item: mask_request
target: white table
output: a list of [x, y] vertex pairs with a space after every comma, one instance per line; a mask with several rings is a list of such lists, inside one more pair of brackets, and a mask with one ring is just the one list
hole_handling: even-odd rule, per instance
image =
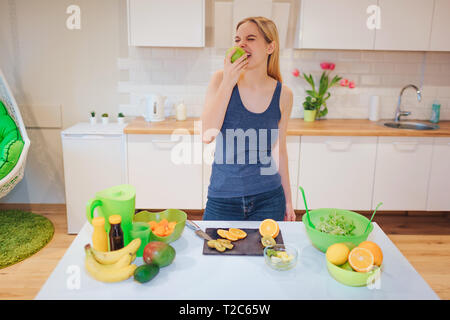
[[[334, 280], [327, 271], [324, 253], [313, 247], [301, 222], [280, 222], [280, 228], [285, 243], [291, 243], [299, 249], [299, 261], [296, 267], [288, 271], [274, 271], [266, 265], [263, 257], [202, 255], [203, 240], [196, 236], [193, 231], [186, 227], [181, 237], [171, 245], [176, 249], [176, 258], [171, 265], [161, 269], [158, 275], [148, 283], [142, 284], [134, 281], [132, 277], [126, 281], [115, 283], [102, 283], [91, 278], [84, 269], [84, 245], [91, 242], [92, 227], [88, 223], [84, 226], [38, 294], [35, 299], [161, 299], [165, 300], [194, 299], [210, 300], [249, 299], [261, 300], [316, 299], [440, 299], [400, 252], [376, 223], [368, 240], [374, 241], [382, 248], [384, 255], [384, 267], [379, 284], [372, 288], [364, 287], [348, 287]], [[223, 227], [257, 228], [260, 222], [222, 221], [196, 221], [203, 230], [207, 227]], [[143, 265], [142, 258], [137, 258], [134, 263]]]

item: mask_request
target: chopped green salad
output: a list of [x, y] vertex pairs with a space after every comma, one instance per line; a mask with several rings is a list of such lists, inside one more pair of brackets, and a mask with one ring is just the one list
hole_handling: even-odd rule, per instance
[[329, 214], [328, 217], [321, 217], [320, 222], [316, 227], [319, 231], [330, 234], [337, 235], [351, 236], [356, 227], [353, 221], [347, 221], [345, 217], [336, 213], [336, 210], [333, 214]]

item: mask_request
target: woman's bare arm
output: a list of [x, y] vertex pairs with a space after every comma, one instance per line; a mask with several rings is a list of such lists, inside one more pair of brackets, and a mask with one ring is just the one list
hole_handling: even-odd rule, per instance
[[225, 57], [224, 64], [224, 69], [214, 73], [208, 87], [206, 95], [204, 108], [201, 116], [202, 126], [202, 140], [204, 143], [208, 143], [212, 142], [220, 130], [222, 126], [232, 91], [238, 80], [242, 71], [244, 70], [248, 63], [246, 59], [246, 54], [242, 56], [233, 63], [231, 63], [231, 57], [235, 50], [233, 50]]

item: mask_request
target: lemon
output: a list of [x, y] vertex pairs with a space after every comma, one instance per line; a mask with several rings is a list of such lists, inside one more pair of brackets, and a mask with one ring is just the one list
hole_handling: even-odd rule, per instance
[[279, 251], [277, 254], [278, 257], [282, 259], [286, 259], [290, 256], [284, 251]]
[[264, 247], [268, 247], [273, 246], [277, 243], [276, 242], [271, 236], [264, 236], [261, 240], [261, 242]]
[[326, 257], [329, 261], [335, 265], [341, 265], [347, 262], [348, 256], [350, 251], [348, 247], [345, 244], [341, 243], [337, 243], [332, 245], [327, 249], [326, 253]]

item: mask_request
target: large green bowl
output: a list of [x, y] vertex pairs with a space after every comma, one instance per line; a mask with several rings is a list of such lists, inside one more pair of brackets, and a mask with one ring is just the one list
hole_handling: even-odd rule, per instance
[[333, 264], [326, 258], [327, 268], [330, 274], [334, 279], [343, 284], [349, 286], [358, 287], [365, 286], [376, 283], [377, 278], [381, 275], [377, 272], [381, 272], [382, 269], [376, 269], [372, 271], [363, 273], [361, 272], [356, 272], [352, 270], [351, 266], [347, 263], [342, 266], [337, 266]]
[[161, 241], [167, 243], [173, 242], [178, 239], [181, 235], [185, 227], [185, 223], [187, 218], [187, 214], [184, 211], [176, 209], [166, 209], [166, 210], [159, 212], [140, 211], [135, 215], [134, 220], [136, 222], [147, 222], [154, 221], [159, 222], [164, 219], [167, 219], [169, 222], [176, 221], [177, 223], [173, 232], [168, 236], [164, 237], [160, 237], [156, 235], [152, 232], [150, 232], [150, 241]]
[[343, 216], [347, 219], [353, 221], [355, 225], [354, 235], [352, 236], [334, 235], [322, 232], [309, 226], [307, 214], [303, 214], [302, 221], [305, 226], [307, 234], [313, 245], [322, 252], [326, 252], [329, 246], [336, 243], [350, 243], [356, 246], [367, 239], [369, 234], [372, 232], [373, 228], [372, 222], [366, 232], [364, 231], [369, 223], [369, 219], [368, 219], [362, 215], [352, 211], [340, 209], [328, 208], [322, 208], [310, 211], [308, 211], [314, 226], [319, 225], [321, 217], [326, 217], [330, 214], [336, 213]]

